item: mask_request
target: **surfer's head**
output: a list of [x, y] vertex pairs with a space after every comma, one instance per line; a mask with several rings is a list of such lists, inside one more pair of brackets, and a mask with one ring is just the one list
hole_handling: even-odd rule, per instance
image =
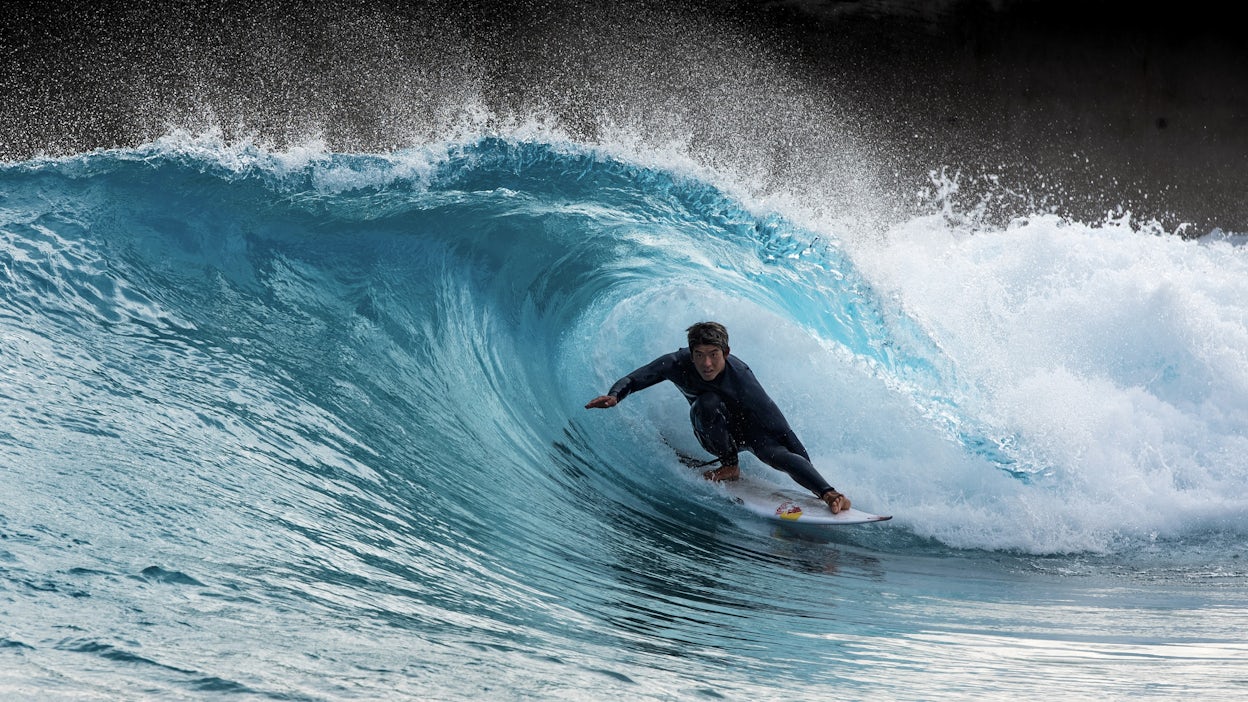
[[708, 321], [696, 323], [687, 329], [688, 346], [692, 349], [694, 346], [705, 345], [718, 346], [726, 355], [729, 351], [729, 337], [728, 332], [722, 324]]
[[724, 369], [729, 351], [729, 339], [727, 329], [717, 322], [701, 322], [691, 326], [687, 330], [688, 347], [695, 367], [702, 378], [707, 381], [714, 380]]

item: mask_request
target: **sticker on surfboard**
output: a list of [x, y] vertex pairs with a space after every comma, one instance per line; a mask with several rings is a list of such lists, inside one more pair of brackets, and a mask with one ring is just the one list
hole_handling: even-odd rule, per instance
[[801, 506], [790, 500], [785, 500], [775, 511], [775, 515], [783, 520], [794, 521], [801, 518], [803, 514]]

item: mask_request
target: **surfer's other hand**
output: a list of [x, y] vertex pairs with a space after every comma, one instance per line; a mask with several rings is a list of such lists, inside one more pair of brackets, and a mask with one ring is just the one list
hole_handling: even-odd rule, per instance
[[601, 409], [610, 408], [618, 404], [618, 400], [616, 397], [609, 395], [603, 395], [595, 398], [585, 405], [586, 409], [596, 408]]

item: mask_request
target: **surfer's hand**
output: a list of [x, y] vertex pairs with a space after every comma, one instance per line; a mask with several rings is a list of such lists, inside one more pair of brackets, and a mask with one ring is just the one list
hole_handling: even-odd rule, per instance
[[584, 405], [586, 409], [596, 408], [601, 409], [611, 408], [618, 404], [618, 400], [616, 397], [609, 395], [603, 395], [591, 400], [588, 404]]
[[833, 514], [851, 509], [851, 503], [848, 497], [834, 490], [828, 490], [821, 495], [821, 499], [828, 505]]

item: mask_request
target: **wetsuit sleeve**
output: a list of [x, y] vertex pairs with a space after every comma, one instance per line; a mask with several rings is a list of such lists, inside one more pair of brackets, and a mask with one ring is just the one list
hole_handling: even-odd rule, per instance
[[648, 388], [672, 377], [677, 361], [677, 353], [672, 353], [660, 357], [648, 364], [635, 370], [619, 380], [614, 384], [607, 394], [621, 400], [631, 393]]

